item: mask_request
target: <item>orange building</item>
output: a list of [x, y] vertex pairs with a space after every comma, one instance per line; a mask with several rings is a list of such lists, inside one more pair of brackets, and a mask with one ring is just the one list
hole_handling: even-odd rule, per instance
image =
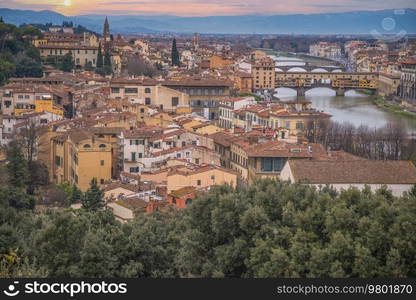
[[251, 93], [253, 88], [253, 77], [251, 74], [242, 72], [238, 72], [234, 74], [234, 87], [240, 91], [240, 93]]
[[182, 188], [174, 191], [170, 193], [167, 197], [167, 202], [177, 208], [184, 208], [188, 205], [192, 203], [193, 200], [196, 196], [196, 188], [194, 187], [184, 187]]
[[234, 63], [234, 61], [229, 59], [224, 58], [220, 56], [215, 55], [210, 57], [209, 58], [202, 62], [201, 67], [204, 68], [217, 69], [221, 68], [226, 67]]

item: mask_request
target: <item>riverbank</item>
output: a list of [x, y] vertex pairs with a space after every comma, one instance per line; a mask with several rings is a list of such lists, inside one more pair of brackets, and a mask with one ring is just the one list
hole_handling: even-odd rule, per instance
[[379, 108], [385, 110], [385, 111], [389, 111], [402, 116], [414, 119], [416, 119], [416, 114], [405, 110], [401, 107], [397, 105], [392, 104], [385, 100], [385, 98], [381, 96], [376, 96], [378, 97], [374, 97], [373, 103]]
[[375, 95], [376, 90], [375, 92], [375, 90], [365, 89], [356, 89], [357, 91], [363, 94], [370, 95]]

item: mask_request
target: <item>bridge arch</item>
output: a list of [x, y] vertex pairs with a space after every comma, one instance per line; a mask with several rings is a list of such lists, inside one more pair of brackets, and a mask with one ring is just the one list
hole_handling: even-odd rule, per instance
[[344, 72], [340, 69], [336, 69], [332, 70], [332, 73], [340, 73]]
[[[336, 90], [331, 87], [322, 87], [316, 86], [318, 87], [306, 88], [305, 91], [305, 96], [335, 96], [336, 94]], [[319, 92], [319, 95], [316, 93]]]
[[312, 70], [311, 69], [311, 73], [318, 73], [323, 72], [327, 72], [329, 71], [323, 68], [316, 68]]
[[303, 68], [299, 67], [293, 67], [287, 70], [289, 71], [286, 72], [307, 72], [307, 70]]

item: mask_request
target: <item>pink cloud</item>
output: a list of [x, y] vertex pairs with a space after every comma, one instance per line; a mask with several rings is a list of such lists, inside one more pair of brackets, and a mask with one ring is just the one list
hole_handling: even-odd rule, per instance
[[290, 1], [284, 0], [123, 0], [119, 1], [109, 0], [71, 0], [71, 6], [64, 6], [64, 0], [0, 0], [0, 4], [4, 7], [28, 9], [52, 9], [68, 15], [98, 13], [103, 13], [111, 15], [121, 14], [142, 15], [157, 15], [166, 14], [170, 15], [191, 16], [228, 15], [255, 14], [281, 14], [304, 13], [336, 12], [341, 11], [364, 10], [375, 10], [391, 8], [416, 8], [416, 2], [413, 0], [396, 0], [391, 2], [382, 0], [294, 0]]

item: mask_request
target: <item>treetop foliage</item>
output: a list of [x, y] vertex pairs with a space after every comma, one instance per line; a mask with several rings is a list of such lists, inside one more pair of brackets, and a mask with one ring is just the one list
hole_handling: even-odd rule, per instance
[[[235, 190], [228, 186], [216, 187], [206, 194], [198, 196], [187, 209], [162, 212], [157, 211], [149, 215], [140, 215], [130, 223], [119, 223], [107, 209], [87, 209], [52, 211], [35, 215], [17, 211], [4, 201], [0, 202], [0, 257], [16, 249], [16, 255], [22, 262], [10, 268], [9, 273], [30, 274], [58, 277], [242, 277], [272, 278], [277, 277], [411, 277], [416, 275], [416, 190], [395, 198], [385, 187], [373, 192], [368, 187], [361, 191], [352, 187], [339, 193], [329, 187], [316, 188], [265, 179], [260, 180], [248, 187], [241, 187]], [[89, 194], [94, 190], [92, 182]]]

